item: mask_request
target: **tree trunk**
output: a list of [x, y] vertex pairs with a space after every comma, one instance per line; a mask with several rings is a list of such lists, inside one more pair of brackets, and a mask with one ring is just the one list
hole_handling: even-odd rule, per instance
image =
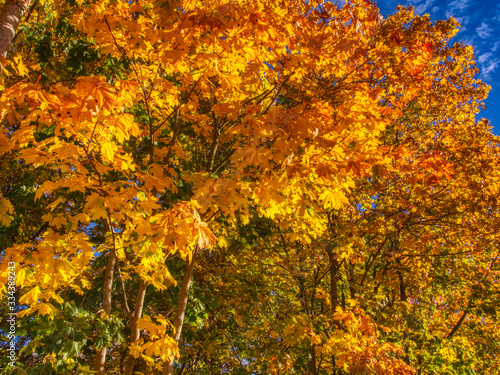
[[[137, 320], [142, 317], [142, 312], [146, 293], [147, 285], [145, 281], [141, 279], [135, 305], [133, 320], [131, 324], [131, 333], [130, 344], [133, 344], [140, 339], [140, 331], [137, 327]], [[124, 375], [132, 375], [136, 360], [134, 356], [129, 353], [127, 357], [124, 371]]]
[[[111, 312], [112, 292], [113, 278], [114, 271], [116, 263], [116, 254], [113, 248], [109, 253], [108, 258], [105, 274], [103, 289], [103, 310], [109, 315]], [[102, 347], [96, 354], [94, 371], [96, 371], [98, 375], [104, 374], [104, 368], [106, 357], [107, 351], [107, 347]]]
[[338, 306], [338, 293], [337, 288], [338, 278], [337, 274], [338, 268], [338, 263], [334, 256], [333, 251], [329, 246], [326, 250], [329, 258], [330, 278], [330, 295], [331, 303], [332, 315], [335, 314], [336, 307]]
[[[406, 289], [402, 272], [398, 269], [396, 272], [399, 279], [400, 288], [400, 300], [404, 302], [408, 301], [407, 300], [407, 296]], [[399, 258], [398, 259], [397, 257], [396, 262], [400, 267], [402, 266], [401, 262]]]
[[[188, 299], [189, 291], [191, 284], [193, 271], [194, 269], [195, 259], [197, 248], [193, 252], [191, 262], [187, 261], [179, 295], [177, 305], [175, 322], [174, 323], [175, 331], [174, 340], [178, 343], [180, 339], [183, 326], [184, 317]], [[172, 360], [164, 364], [163, 375], [173, 375], [173, 367], [174, 361]]]
[[[329, 259], [330, 284], [331, 314], [333, 318], [335, 312], [338, 305], [338, 293], [337, 289], [338, 279], [339, 264], [335, 257], [333, 251], [333, 249], [329, 244], [326, 249]], [[335, 357], [336, 356], [332, 355], [332, 367], [335, 375], [337, 372], [335, 366]], [[342, 292], [342, 299], [344, 299], [343, 294]]]
[[5, 57], [11, 45], [11, 43], [16, 33], [21, 18], [30, 5], [31, 0], [18, 0], [17, 2], [13, 0], [6, 0], [4, 5], [0, 13], [0, 56]]
[[317, 375], [317, 366], [316, 351], [315, 344], [312, 344], [311, 349], [311, 365], [312, 375]]

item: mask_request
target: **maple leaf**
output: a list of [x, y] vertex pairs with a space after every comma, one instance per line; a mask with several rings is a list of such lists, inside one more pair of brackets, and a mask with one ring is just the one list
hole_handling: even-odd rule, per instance
[[337, 209], [341, 208], [344, 204], [349, 203], [348, 199], [346, 198], [344, 194], [339, 191], [331, 190], [325, 190], [319, 197], [320, 201], [322, 201], [324, 206], [324, 208], [328, 209], [329, 208]]
[[36, 286], [32, 288], [31, 288], [29, 292], [25, 293], [19, 300], [20, 305], [21, 304], [26, 304], [29, 306], [33, 306], [37, 304], [41, 292], [40, 287]]
[[111, 162], [113, 162], [115, 153], [118, 149], [118, 147], [112, 142], [103, 142], [101, 146], [101, 151], [104, 157]]
[[209, 249], [216, 245], [217, 240], [216, 238], [207, 226], [206, 223], [200, 223], [199, 226], [199, 232], [198, 247], [201, 249]]

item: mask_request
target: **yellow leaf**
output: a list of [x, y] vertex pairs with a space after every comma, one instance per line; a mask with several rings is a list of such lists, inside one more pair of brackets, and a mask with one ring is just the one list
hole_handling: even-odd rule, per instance
[[11, 216], [3, 213], [0, 213], [0, 225], [5, 226], [9, 226], [12, 221], [13, 220]]
[[33, 305], [37, 303], [40, 293], [41, 292], [39, 287], [37, 285], [36, 287], [32, 288], [29, 292], [23, 295], [19, 300], [19, 304]]
[[104, 157], [111, 162], [113, 162], [114, 158], [114, 154], [116, 153], [118, 149], [116, 145], [112, 142], [103, 142], [101, 146], [101, 151]]
[[319, 335], [315, 335], [311, 337], [311, 343], [318, 345], [321, 344], [322, 341], [320, 336]]
[[324, 208], [328, 208], [339, 209], [345, 204], [349, 203], [348, 199], [346, 198], [344, 194], [338, 191], [334, 190], [325, 190], [320, 196], [319, 198], [322, 202], [323, 200]]
[[13, 206], [9, 200], [5, 198], [1, 198], [3, 199], [0, 199], [0, 213], [12, 213], [14, 210]]
[[28, 70], [22, 61], [21, 56], [17, 56], [13, 58], [16, 65], [14, 66], [16, 70], [20, 76], [28, 76], [26, 75], [30, 72]]
[[[46, 192], [50, 194], [50, 192], [54, 189], [54, 185], [51, 181], [47, 180], [37, 189], [37, 190], [35, 194], [35, 199], [38, 199]], [[57, 205], [58, 204], [60, 203], [59, 199], [63, 200], [60, 198], [59, 197]]]
[[57, 311], [57, 310], [53, 305], [45, 303], [43, 303], [36, 306], [37, 307], [33, 310], [38, 310], [41, 315], [48, 316], [50, 320], [53, 320], [54, 318], [54, 313], [58, 312]]
[[200, 223], [199, 226], [199, 232], [198, 245], [200, 249], [208, 249], [212, 247], [216, 244], [216, 238], [207, 226], [206, 223]]
[[24, 268], [20, 268], [17, 272], [16, 270], [16, 285], [19, 286], [23, 286], [26, 278], [26, 272]]

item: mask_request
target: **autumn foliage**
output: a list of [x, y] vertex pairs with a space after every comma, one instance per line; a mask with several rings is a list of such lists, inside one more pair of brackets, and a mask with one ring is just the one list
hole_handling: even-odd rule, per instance
[[371, 0], [353, 0], [342, 6], [327, 1], [265, 0], [70, 1], [48, 0], [31, 4], [2, 63], [0, 158], [0, 223], [2, 318], [8, 317], [8, 262], [15, 262], [19, 357], [15, 369], [7, 365], [5, 373], [68, 374], [497, 374], [500, 342], [497, 308], [499, 301], [499, 139], [492, 134], [487, 121], [475, 119], [489, 88], [478, 79], [472, 48], [450, 42], [458, 27], [456, 20], [435, 21], [402, 7], [385, 20]]

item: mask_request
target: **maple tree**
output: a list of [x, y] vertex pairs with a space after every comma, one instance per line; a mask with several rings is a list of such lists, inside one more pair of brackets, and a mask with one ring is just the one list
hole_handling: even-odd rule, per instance
[[19, 368], [30, 373], [256, 373], [460, 373], [492, 373], [498, 357], [498, 323], [494, 307], [498, 302], [498, 207], [498, 138], [492, 135], [487, 122], [474, 119], [488, 88], [477, 79], [471, 47], [447, 44], [458, 28], [455, 20], [433, 22], [404, 8], [383, 21], [373, 3], [366, 0], [352, 1], [341, 7], [317, 1], [171, 1], [34, 2], [3, 65], [0, 144], [3, 188], [0, 203], [2, 246], [0, 281], [5, 288], [9, 262], [16, 262], [19, 328], [23, 338]]

